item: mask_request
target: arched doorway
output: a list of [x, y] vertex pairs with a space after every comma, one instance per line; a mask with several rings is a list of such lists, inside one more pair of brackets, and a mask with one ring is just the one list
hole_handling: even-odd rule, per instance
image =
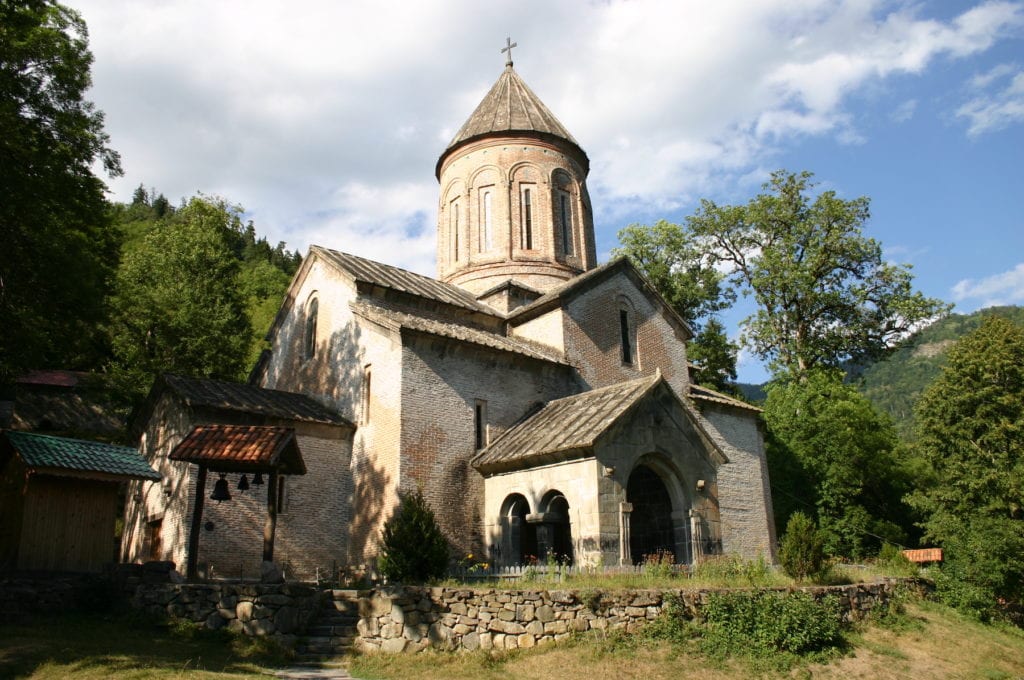
[[573, 564], [574, 556], [569, 507], [568, 501], [560, 491], [553, 490], [545, 494], [541, 504], [542, 514], [542, 520], [538, 527], [538, 536], [539, 550], [546, 554], [538, 556], [547, 559], [547, 553], [552, 553], [558, 562], [566, 564]]
[[538, 552], [536, 531], [535, 526], [527, 522], [526, 518], [530, 511], [529, 503], [525, 497], [520, 494], [511, 494], [503, 502], [501, 512], [501, 539], [500, 544], [501, 562], [507, 566], [522, 564], [528, 561], [529, 557], [536, 556]]
[[627, 486], [627, 502], [633, 506], [630, 515], [630, 556], [634, 564], [641, 564], [647, 556], [662, 554], [670, 554], [677, 563], [686, 557], [677, 553], [676, 529], [673, 518], [673, 504], [668, 490], [660, 475], [650, 467], [641, 463], [631, 474]]

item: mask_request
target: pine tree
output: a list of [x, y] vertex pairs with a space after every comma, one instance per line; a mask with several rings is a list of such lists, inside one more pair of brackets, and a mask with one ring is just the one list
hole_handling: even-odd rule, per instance
[[402, 495], [397, 512], [385, 524], [382, 535], [382, 553], [379, 564], [381, 572], [390, 582], [423, 583], [443, 576], [448, 566], [449, 554], [448, 544], [437, 523], [435, 515], [418, 489], [415, 493]]
[[985, 614], [985, 599], [990, 609], [998, 598], [1020, 603], [1024, 594], [1024, 330], [1001, 317], [992, 316], [950, 350], [948, 365], [921, 397], [915, 410], [919, 450], [930, 469], [931, 484], [910, 497], [911, 502], [928, 515], [924, 525], [927, 537], [945, 547], [946, 594], [957, 603]]

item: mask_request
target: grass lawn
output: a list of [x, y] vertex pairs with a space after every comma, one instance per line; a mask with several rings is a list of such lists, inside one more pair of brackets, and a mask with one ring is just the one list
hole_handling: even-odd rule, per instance
[[[651, 641], [639, 635], [583, 638], [531, 650], [488, 654], [482, 652], [458, 654], [429, 652], [416, 655], [383, 655], [355, 656], [349, 659], [350, 673], [361, 679], [506, 680], [511, 677], [545, 680], [565, 680], [569, 677], [651, 680], [686, 678], [870, 678], [883, 680], [905, 678], [976, 678], [988, 680], [1014, 680], [1024, 677], [1024, 630], [977, 624], [938, 604], [909, 604], [907, 614], [889, 627], [866, 625], [848, 634], [848, 650], [821, 663], [802, 662], [784, 671], [773, 669], [771, 663], [739, 660], [714, 661], [699, 654], [695, 647]], [[0, 678], [80, 680], [108, 680], [126, 678], [224, 678], [257, 677], [289, 661], [280, 651], [259, 642], [219, 634], [199, 633], [192, 627], [157, 627], [128, 613], [123, 615], [38, 617], [25, 625], [0, 626]]]
[[489, 655], [480, 652], [469, 654], [424, 653], [412, 656], [390, 656], [380, 655], [356, 657], [349, 666], [352, 675], [367, 680], [414, 678], [421, 680], [504, 680], [510, 677], [537, 680], [565, 680], [569, 677], [656, 680], [687, 678], [720, 678], [728, 680], [756, 677], [777, 678], [866, 678], [883, 680], [909, 678], [975, 678], [989, 680], [1016, 680], [1024, 677], [1024, 631], [983, 625], [963, 618], [945, 607], [928, 603], [910, 605], [901, 624], [893, 627], [865, 626], [849, 635], [850, 648], [840, 656], [821, 663], [803, 663], [783, 671], [771, 669], [771, 663], [736, 660], [717, 661], [701, 656], [695, 649], [650, 641], [636, 635], [575, 642], [531, 650]]
[[26, 624], [0, 626], [0, 679], [110, 680], [154, 678], [231, 678], [260, 676], [264, 668], [287, 664], [287, 659], [279, 650], [260, 641], [237, 639], [227, 635], [201, 631], [189, 626], [158, 626], [129, 612], [102, 616], [65, 615], [50, 617], [39, 615]]

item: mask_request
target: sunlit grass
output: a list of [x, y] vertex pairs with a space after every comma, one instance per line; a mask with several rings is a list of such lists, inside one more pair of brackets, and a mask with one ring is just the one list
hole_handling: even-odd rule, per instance
[[763, 560], [744, 560], [734, 556], [724, 555], [707, 558], [694, 568], [682, 568], [676, 565], [654, 563], [645, 565], [638, 571], [619, 572], [597, 568], [568, 569], [555, 564], [541, 564], [526, 569], [524, 575], [518, 578], [484, 577], [462, 580], [450, 579], [436, 584], [444, 587], [513, 590], [546, 589], [579, 590], [626, 590], [649, 589], [673, 590], [686, 589], [765, 587], [785, 587], [815, 585], [839, 585], [872, 582], [891, 577], [905, 577], [909, 574], [872, 561], [862, 564], [837, 563], [818, 581], [798, 582], [788, 576], [778, 567], [771, 566]]

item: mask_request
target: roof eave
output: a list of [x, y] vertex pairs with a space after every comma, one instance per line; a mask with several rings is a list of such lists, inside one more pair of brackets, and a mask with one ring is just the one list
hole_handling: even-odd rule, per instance
[[471, 462], [472, 467], [485, 475], [491, 475], [512, 472], [544, 466], [578, 461], [594, 457], [593, 442], [580, 446], [576, 446], [569, 448], [532, 453], [512, 459], [489, 462], [481, 462], [477, 460], [486, 453], [486, 449], [480, 452]]
[[581, 167], [584, 177], [589, 175], [590, 166], [589, 157], [579, 144], [574, 141], [552, 133], [532, 130], [499, 130], [477, 134], [457, 142], [448, 147], [439, 157], [435, 166], [435, 177], [439, 182], [444, 164], [447, 159], [465, 147], [487, 139], [501, 138], [534, 139], [565, 147], [565, 149]]

